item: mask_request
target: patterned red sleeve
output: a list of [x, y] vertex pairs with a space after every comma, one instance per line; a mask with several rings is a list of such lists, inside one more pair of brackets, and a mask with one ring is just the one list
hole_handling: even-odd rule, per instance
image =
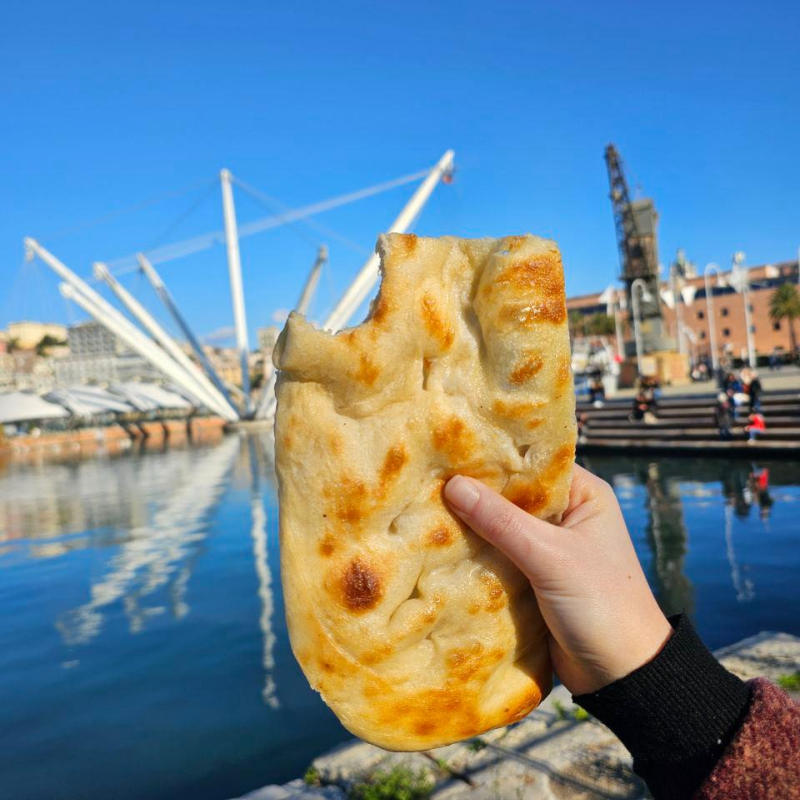
[[762, 677], [750, 682], [751, 696], [750, 705], [739, 729], [713, 770], [695, 795], [695, 800], [786, 800], [800, 800], [800, 704], [795, 702], [784, 692]]

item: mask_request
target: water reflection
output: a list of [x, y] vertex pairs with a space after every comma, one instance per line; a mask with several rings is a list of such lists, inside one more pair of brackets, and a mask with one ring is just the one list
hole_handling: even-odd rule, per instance
[[277, 695], [277, 689], [273, 674], [275, 663], [273, 652], [277, 640], [272, 629], [274, 609], [272, 578], [268, 562], [267, 515], [265, 508], [262, 474], [272, 475], [274, 471], [274, 460], [271, 446], [272, 436], [249, 436], [248, 441], [252, 481], [250, 509], [252, 521], [251, 533], [255, 566], [258, 579], [258, 593], [261, 604], [259, 624], [262, 635], [262, 664], [264, 671], [264, 681], [262, 696], [264, 703], [271, 708], [278, 708], [280, 704]]
[[238, 442], [232, 436], [215, 448], [206, 451], [193, 460], [192, 468], [164, 506], [155, 512], [150, 523], [132, 528], [127, 532], [127, 539], [108, 563], [107, 571], [103, 578], [92, 583], [89, 602], [64, 613], [56, 624], [66, 644], [84, 644], [99, 635], [104, 618], [101, 610], [121, 599], [131, 634], [141, 633], [149, 618], [162, 614], [167, 610], [161, 605], [146, 605], [146, 599], [165, 585], [169, 586], [170, 612], [178, 620], [190, 611], [185, 599], [185, 590], [206, 533], [200, 522], [219, 501], [238, 450]]
[[[720, 527], [723, 533], [720, 542], [729, 570], [731, 584], [737, 603], [751, 603], [756, 595], [756, 587], [748, 572], [748, 564], [742, 564], [737, 554], [735, 520], [747, 520], [755, 509], [765, 531], [776, 500], [770, 489], [770, 469], [760, 463], [741, 460], [706, 459], [701, 461], [674, 459], [649, 460], [631, 458], [628, 470], [620, 471], [620, 459], [593, 456], [582, 459], [585, 466], [611, 483], [622, 501], [635, 511], [636, 503], [643, 502], [645, 511], [644, 540], [650, 556], [649, 579], [661, 606], [670, 613], [682, 610], [692, 613], [695, 605], [694, 588], [684, 569], [690, 545], [684, 505], [689, 502], [698, 508], [721, 509]], [[780, 464], [779, 472], [782, 485], [794, 485], [800, 478], [798, 464]], [[641, 499], [636, 487], [642, 487]]]
[[684, 562], [687, 552], [688, 535], [685, 523], [680, 482], [665, 476], [657, 463], [649, 463], [642, 479], [647, 491], [649, 518], [646, 532], [653, 554], [656, 593], [663, 607], [670, 610], [681, 609], [688, 613], [694, 612], [694, 599], [692, 583], [684, 572]]

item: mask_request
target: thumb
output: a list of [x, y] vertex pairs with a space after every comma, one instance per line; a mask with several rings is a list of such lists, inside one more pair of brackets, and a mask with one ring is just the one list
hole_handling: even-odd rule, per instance
[[510, 558], [525, 575], [532, 579], [537, 563], [541, 563], [542, 556], [551, 557], [549, 545], [554, 526], [527, 513], [484, 484], [465, 476], [456, 476], [448, 481], [444, 491], [445, 497], [453, 511], [474, 531]]

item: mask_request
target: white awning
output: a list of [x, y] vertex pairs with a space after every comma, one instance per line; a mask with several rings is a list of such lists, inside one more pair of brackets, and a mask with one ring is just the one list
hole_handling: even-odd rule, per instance
[[23, 392], [11, 392], [0, 395], [0, 424], [13, 423], [68, 417], [70, 412], [59, 405], [45, 401], [37, 395]]
[[100, 387], [88, 386], [59, 387], [43, 395], [44, 399], [56, 403], [68, 409], [74, 415], [84, 417], [107, 413], [129, 413], [135, 410], [131, 404], [125, 402], [119, 397]]
[[177, 394], [155, 384], [147, 383], [131, 382], [111, 385], [110, 391], [122, 398], [140, 411], [153, 411], [163, 409], [191, 410], [193, 406], [189, 401]]

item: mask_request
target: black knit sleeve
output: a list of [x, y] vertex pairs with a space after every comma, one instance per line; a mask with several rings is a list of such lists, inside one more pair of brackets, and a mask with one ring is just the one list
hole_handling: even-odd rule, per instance
[[661, 651], [654, 659], [627, 676], [595, 692], [573, 697], [574, 701], [610, 728], [632, 754], [634, 771], [644, 779], [656, 800], [688, 800], [711, 772], [745, 716], [750, 698], [750, 689], [745, 683], [722, 667], [701, 641], [685, 614], [670, 618], [674, 632]]

